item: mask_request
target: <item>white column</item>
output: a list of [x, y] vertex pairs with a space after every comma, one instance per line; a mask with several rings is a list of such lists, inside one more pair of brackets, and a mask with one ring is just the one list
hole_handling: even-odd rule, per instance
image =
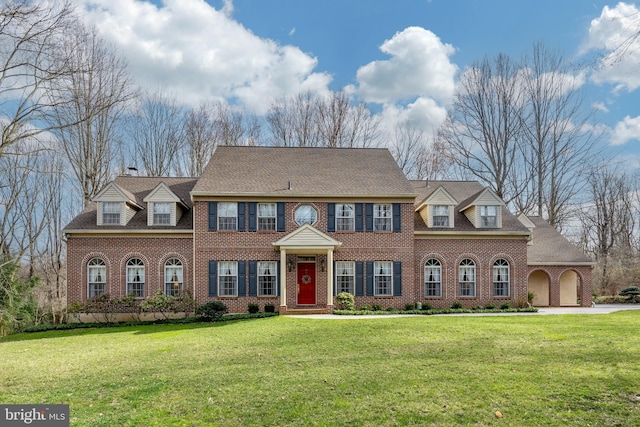
[[286, 290], [287, 265], [287, 258], [285, 249], [281, 249], [280, 254], [281, 254], [280, 267], [280, 281], [281, 285], [280, 290], [280, 307], [286, 307], [287, 303], [286, 304], [287, 299]]
[[327, 298], [327, 305], [334, 305], [333, 298], [333, 280], [334, 276], [333, 267], [333, 250], [329, 249], [327, 253], [327, 285], [328, 289]]

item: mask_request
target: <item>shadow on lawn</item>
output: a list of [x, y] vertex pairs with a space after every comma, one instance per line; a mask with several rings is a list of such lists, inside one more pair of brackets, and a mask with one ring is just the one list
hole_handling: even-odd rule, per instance
[[192, 330], [206, 328], [219, 328], [240, 322], [244, 322], [260, 320], [266, 318], [250, 318], [248, 319], [236, 319], [213, 322], [205, 322], [197, 321], [181, 323], [154, 323], [122, 326], [115, 324], [104, 324], [104, 326], [86, 327], [81, 327], [73, 329], [59, 330], [53, 330], [38, 332], [21, 333], [4, 337], [0, 337], [0, 347], [3, 343], [10, 342], [37, 340], [55, 338], [69, 337], [87, 335], [99, 335], [117, 333], [123, 332], [143, 335], [169, 331]]

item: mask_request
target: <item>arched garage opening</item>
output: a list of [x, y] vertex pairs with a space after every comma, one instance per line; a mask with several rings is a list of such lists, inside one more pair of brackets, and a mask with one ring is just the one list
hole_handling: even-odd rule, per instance
[[549, 306], [550, 281], [549, 277], [546, 272], [541, 270], [537, 270], [530, 273], [528, 280], [528, 291], [532, 291], [534, 293], [533, 306]]
[[578, 292], [580, 285], [580, 279], [578, 275], [574, 270], [568, 270], [563, 272], [560, 276], [560, 306], [573, 305], [579, 305], [578, 298]]

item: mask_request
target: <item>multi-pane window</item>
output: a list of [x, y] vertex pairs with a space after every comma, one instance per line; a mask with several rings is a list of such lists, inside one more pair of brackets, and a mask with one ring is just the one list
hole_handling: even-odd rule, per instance
[[436, 259], [428, 259], [425, 264], [425, 297], [442, 297], [442, 269], [440, 261]]
[[171, 211], [171, 203], [167, 202], [153, 202], [153, 225], [170, 225]]
[[390, 204], [373, 204], [374, 231], [391, 231], [392, 223], [392, 208]]
[[258, 270], [258, 296], [275, 296], [277, 293], [277, 263], [273, 261], [264, 261], [257, 264]]
[[353, 204], [336, 204], [336, 231], [355, 231], [355, 208]]
[[497, 228], [497, 212], [498, 206], [481, 206], [480, 208], [481, 226], [489, 228]]
[[355, 296], [355, 263], [348, 261], [339, 261], [335, 263], [336, 285], [336, 290], [337, 294], [344, 292], [347, 292]]
[[310, 205], [300, 205], [295, 211], [294, 218], [297, 224], [301, 226], [305, 224], [313, 225], [317, 220], [317, 210]]
[[102, 259], [98, 258], [94, 258], [89, 261], [88, 266], [88, 296], [89, 298], [98, 296], [106, 292], [106, 264]]
[[121, 204], [120, 202], [102, 202], [102, 213], [103, 219], [102, 224], [120, 225]]
[[165, 286], [165, 294], [169, 296], [175, 296], [180, 294], [183, 290], [183, 267], [182, 263], [179, 259], [175, 258], [171, 258], [165, 262], [164, 270]]
[[433, 208], [433, 227], [450, 227], [449, 220], [450, 216], [449, 215], [449, 206], [443, 205], [434, 205]]
[[464, 297], [476, 297], [476, 271], [475, 262], [470, 259], [463, 259], [459, 266], [459, 296]]
[[238, 275], [237, 262], [225, 261], [220, 261], [218, 264], [218, 285], [219, 289], [218, 296], [237, 296]]
[[509, 275], [510, 277], [509, 264], [505, 259], [499, 259], [494, 263], [493, 268], [493, 296], [498, 297], [508, 297], [510, 293], [510, 288], [509, 284], [510, 282]]
[[228, 230], [233, 231], [237, 230], [237, 203], [221, 202], [218, 205], [218, 230]]
[[258, 203], [258, 230], [272, 231], [276, 230], [276, 203]]
[[137, 298], [144, 298], [145, 269], [143, 261], [137, 258], [128, 260], [126, 269], [127, 281], [126, 288], [127, 286], [127, 295], [133, 295]]
[[392, 296], [392, 277], [393, 271], [392, 262], [383, 262], [374, 262], [374, 295], [379, 296]]

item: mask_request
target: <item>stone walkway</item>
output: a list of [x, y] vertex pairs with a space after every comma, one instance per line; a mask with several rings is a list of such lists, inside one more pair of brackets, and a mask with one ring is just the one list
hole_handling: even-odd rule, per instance
[[[541, 307], [537, 313], [470, 313], [450, 314], [436, 315], [439, 316], [504, 316], [543, 315], [566, 314], [606, 314], [623, 310], [640, 310], [640, 304], [601, 304], [594, 307]], [[384, 318], [402, 317], [411, 316], [421, 316], [419, 315], [404, 315], [400, 314], [388, 315], [343, 315], [321, 314], [315, 315], [290, 315], [289, 317], [312, 319], [361, 319]]]

